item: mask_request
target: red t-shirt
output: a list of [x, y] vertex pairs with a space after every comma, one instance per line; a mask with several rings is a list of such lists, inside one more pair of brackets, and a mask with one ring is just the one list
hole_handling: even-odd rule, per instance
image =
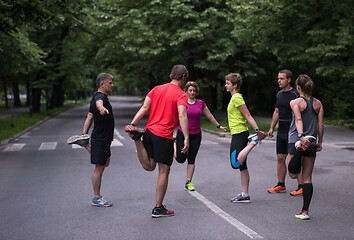
[[177, 125], [179, 120], [178, 115], [178, 106], [183, 105], [188, 107], [188, 97], [186, 93], [177, 85], [170, 83], [160, 85], [153, 88], [147, 95], [152, 101], [151, 104], [148, 122], [145, 127], [145, 130], [148, 129], [155, 135], [166, 138], [173, 139], [173, 132]]

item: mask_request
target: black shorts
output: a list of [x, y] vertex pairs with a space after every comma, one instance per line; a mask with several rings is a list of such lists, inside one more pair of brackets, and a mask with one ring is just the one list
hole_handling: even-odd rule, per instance
[[276, 141], [276, 153], [279, 154], [287, 154], [288, 152], [288, 130], [284, 130], [278, 129]]
[[[237, 157], [240, 151], [247, 146], [249, 133], [250, 132], [246, 131], [238, 134], [233, 134], [230, 146], [230, 159], [231, 167], [235, 169], [237, 169], [232, 165], [234, 164], [232, 163], [237, 161]], [[247, 168], [247, 157], [244, 162], [240, 167], [240, 171], [248, 169]]]
[[[304, 151], [302, 156], [309, 157], [314, 157], [318, 156], [316, 154], [316, 145], [312, 144], [311, 144], [309, 148], [305, 151]], [[296, 149], [295, 147], [295, 143], [290, 143], [289, 142], [288, 147], [289, 154], [295, 154]]]
[[112, 141], [106, 141], [92, 140], [91, 138], [91, 163], [93, 164], [106, 165], [108, 158], [110, 158], [111, 154], [110, 148], [111, 142]]
[[181, 151], [184, 146], [184, 137], [183, 133], [179, 130], [177, 131], [176, 146], [176, 158], [177, 162], [182, 163], [184, 163], [188, 157], [188, 164], [195, 164], [195, 160], [200, 146], [202, 137], [201, 132], [197, 134], [190, 134], [189, 137], [189, 148], [187, 153], [182, 155]]
[[149, 129], [147, 129], [144, 134], [143, 139], [143, 143], [146, 150], [149, 158], [153, 158], [155, 162], [160, 163], [171, 166], [172, 165], [174, 149], [173, 146], [173, 140], [171, 139], [166, 138], [157, 136], [152, 133]]

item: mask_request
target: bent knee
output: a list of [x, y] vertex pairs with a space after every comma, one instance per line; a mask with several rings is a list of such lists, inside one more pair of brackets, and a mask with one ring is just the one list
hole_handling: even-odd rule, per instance
[[289, 172], [288, 174], [291, 179], [295, 179], [300, 175], [298, 174], [293, 174]]

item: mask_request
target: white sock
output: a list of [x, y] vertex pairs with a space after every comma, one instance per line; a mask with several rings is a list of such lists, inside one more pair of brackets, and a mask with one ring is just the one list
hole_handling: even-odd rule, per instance
[[241, 193], [243, 197], [248, 197], [250, 195], [247, 193], [241, 192], [243, 193]]

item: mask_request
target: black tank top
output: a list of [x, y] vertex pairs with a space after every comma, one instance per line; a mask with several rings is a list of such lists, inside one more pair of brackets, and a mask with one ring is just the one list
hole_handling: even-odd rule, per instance
[[[303, 123], [303, 133], [306, 135], [304, 136], [309, 135], [313, 136], [317, 138], [318, 130], [318, 116], [313, 107], [313, 97], [309, 98], [311, 99], [307, 99], [304, 97], [300, 97], [302, 98], [306, 101], [307, 105], [307, 106], [304, 111], [301, 112], [301, 115]], [[289, 131], [289, 137], [288, 135], [289, 143], [294, 143], [298, 141], [297, 130], [295, 124], [295, 120], [294, 115], [293, 117]]]

